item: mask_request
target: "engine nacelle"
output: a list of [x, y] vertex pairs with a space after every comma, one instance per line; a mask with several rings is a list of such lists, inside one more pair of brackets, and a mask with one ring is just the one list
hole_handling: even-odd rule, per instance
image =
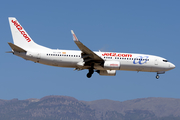
[[120, 68], [120, 62], [118, 61], [105, 61], [104, 64], [104, 68], [109, 70], [113, 69], [111, 70], [119, 70]]
[[115, 76], [116, 74], [116, 70], [98, 70], [97, 73], [98, 71], [99, 75], [108, 76]]

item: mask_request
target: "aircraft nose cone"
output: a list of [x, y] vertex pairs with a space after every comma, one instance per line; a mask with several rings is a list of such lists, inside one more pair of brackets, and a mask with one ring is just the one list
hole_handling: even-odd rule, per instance
[[175, 68], [175, 65], [171, 63], [170, 64], [170, 68], [173, 69]]

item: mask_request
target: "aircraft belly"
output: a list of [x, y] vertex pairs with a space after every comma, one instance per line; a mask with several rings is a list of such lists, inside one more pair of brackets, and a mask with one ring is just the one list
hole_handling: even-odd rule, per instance
[[153, 66], [152, 68], [152, 72], [164, 71], [168, 71], [170, 69], [165, 69], [168, 67], [162, 66]]
[[147, 65], [143, 64], [145, 65], [131, 64], [132, 65], [128, 64], [121, 64], [120, 70], [131, 71], [138, 71], [151, 72], [151, 68], [152, 70], [151, 66]]
[[68, 67], [75, 68], [76, 67], [76, 63], [72, 62], [67, 62], [69, 61], [65, 62], [64, 61], [50, 60], [52, 61], [48, 60], [42, 60], [42, 58], [39, 62], [39, 63], [52, 66], [61, 67]]

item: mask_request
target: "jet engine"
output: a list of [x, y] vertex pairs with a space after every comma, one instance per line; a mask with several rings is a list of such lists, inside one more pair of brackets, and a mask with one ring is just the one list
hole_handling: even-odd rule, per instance
[[99, 70], [96, 72], [100, 74], [98, 75], [107, 76], [115, 76], [116, 74], [116, 70]]
[[118, 61], [105, 61], [104, 64], [104, 68], [110, 70], [119, 70], [120, 68], [120, 62]]

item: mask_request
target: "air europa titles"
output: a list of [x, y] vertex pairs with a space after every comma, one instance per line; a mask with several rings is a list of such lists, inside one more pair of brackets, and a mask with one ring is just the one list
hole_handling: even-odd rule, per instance
[[15, 24], [13, 25], [16, 26], [16, 27], [23, 36], [27, 41], [28, 42], [32, 41], [31, 40], [23, 29], [21, 25], [17, 23], [19, 22], [15, 21], [12, 20], [11, 22]]
[[115, 53], [105, 53], [101, 55], [104, 56], [108, 56], [121, 57], [132, 57], [132, 54], [123, 54], [117, 53], [119, 54]]

